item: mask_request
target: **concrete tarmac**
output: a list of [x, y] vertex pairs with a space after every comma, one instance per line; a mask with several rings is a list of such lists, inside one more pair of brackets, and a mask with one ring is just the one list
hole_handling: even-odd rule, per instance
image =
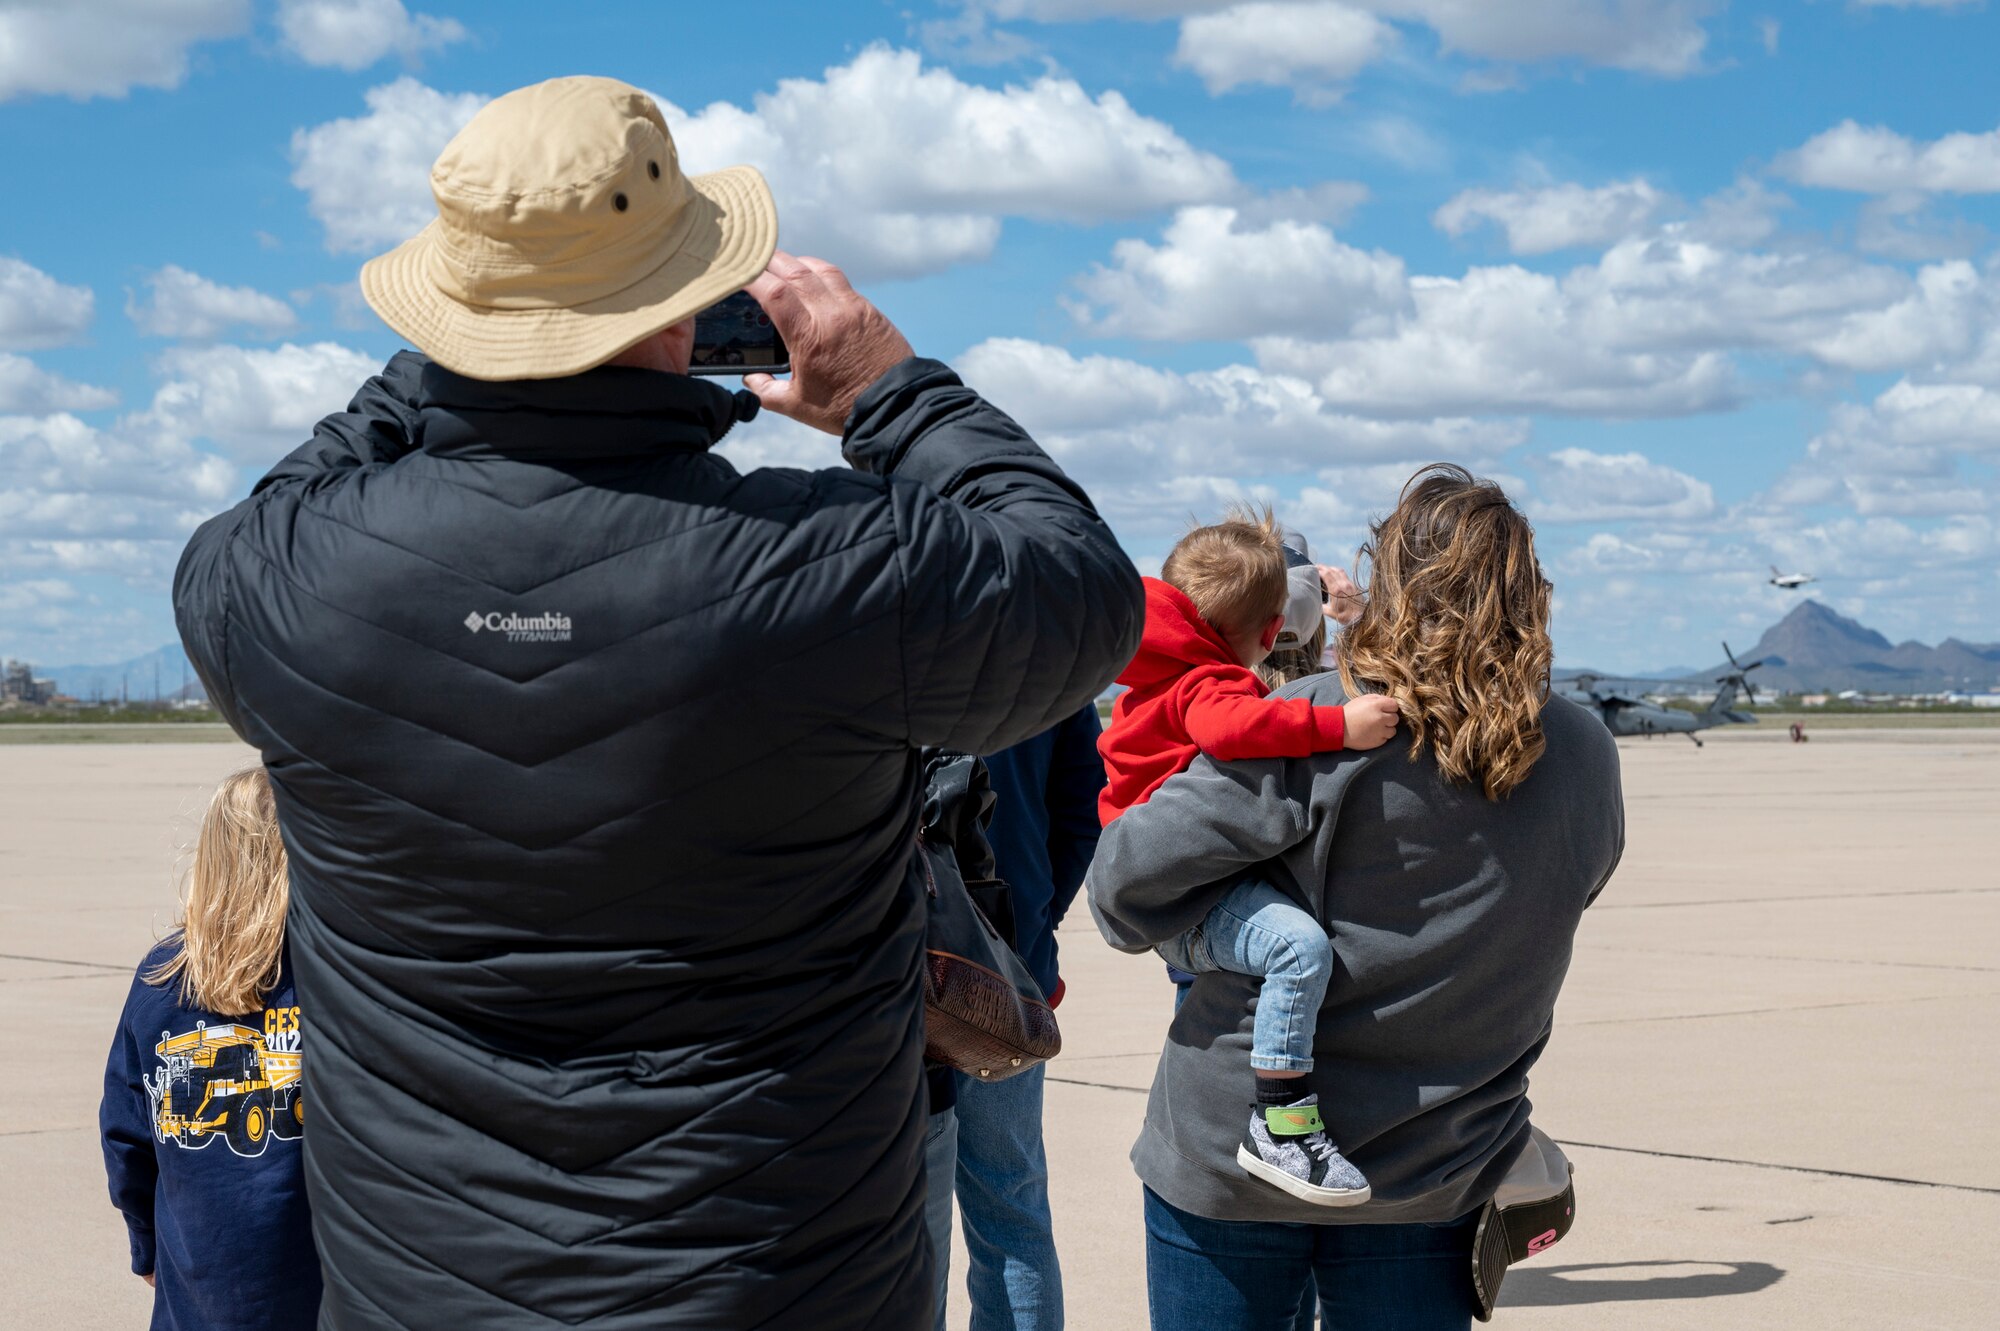
[[[1703, 751], [1671, 738], [1622, 744], [1629, 827], [1625, 864], [1583, 925], [1552, 1041], [1532, 1080], [1536, 1120], [1566, 1144], [1578, 1170], [1579, 1221], [1565, 1242], [1508, 1275], [1496, 1324], [1521, 1328], [1981, 1328], [2000, 1325], [1992, 1252], [2000, 1236], [2000, 731], [1820, 731], [1804, 746], [1768, 731], [1718, 732]], [[134, 963], [173, 919], [172, 868], [213, 782], [250, 756], [234, 744], [0, 747], [0, 1066], [0, 1306], [5, 1326], [143, 1326], [151, 1294], [127, 1269], [123, 1227], [106, 1200], [94, 1122], [104, 1056]], [[1064, 937], [1066, 1052], [1049, 1070], [1048, 1126], [1053, 1202], [1072, 1327], [1093, 1331], [1147, 1325], [1139, 1187], [1127, 1162], [1172, 1000], [1157, 963], [1104, 948], [1079, 909]], [[966, 1326], [962, 1245], [954, 1253], [953, 1327]]]

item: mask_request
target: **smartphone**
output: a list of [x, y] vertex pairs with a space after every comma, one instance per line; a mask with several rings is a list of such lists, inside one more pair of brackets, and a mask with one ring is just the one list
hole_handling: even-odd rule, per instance
[[735, 293], [696, 315], [694, 344], [688, 373], [713, 376], [787, 372], [790, 368], [788, 350], [775, 325], [754, 299], [745, 292]]

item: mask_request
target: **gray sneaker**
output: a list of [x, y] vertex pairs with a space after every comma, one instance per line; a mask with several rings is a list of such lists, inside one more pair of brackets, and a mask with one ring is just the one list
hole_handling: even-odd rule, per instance
[[1368, 1201], [1372, 1193], [1366, 1178], [1340, 1152], [1327, 1133], [1319, 1113], [1317, 1095], [1308, 1095], [1285, 1106], [1254, 1106], [1236, 1159], [1248, 1173], [1312, 1204], [1336, 1207], [1357, 1206]]

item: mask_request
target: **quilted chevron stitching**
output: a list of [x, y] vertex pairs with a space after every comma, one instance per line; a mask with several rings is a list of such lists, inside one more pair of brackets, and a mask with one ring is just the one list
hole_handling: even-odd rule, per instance
[[[435, 483], [493, 502], [518, 512], [529, 511], [555, 499], [569, 497], [583, 490], [604, 488], [600, 481], [576, 480], [575, 484], [525, 504], [515, 504], [490, 491], [467, 484], [440, 472], [412, 469], [404, 478], [411, 482]], [[642, 472], [650, 466], [659, 467], [705, 463], [717, 476], [726, 474], [717, 470], [717, 464], [725, 464], [727, 460], [708, 453], [670, 458], [659, 458], [631, 467], [630, 472]], [[477, 461], [433, 458], [434, 463], [478, 467], [490, 462], [518, 466], [530, 466], [564, 475], [570, 475], [552, 464], [499, 458]], [[758, 468], [756, 472], [790, 481], [787, 468]], [[731, 468], [727, 474], [740, 484], [745, 476]], [[801, 480], [794, 484], [795, 491], [802, 492], [812, 488]]]
[[[798, 574], [826, 560], [847, 556], [877, 542], [894, 538], [893, 532], [870, 535], [793, 567], [778, 571], [761, 581], [746, 584], [715, 599], [687, 609], [565, 661], [561, 661], [537, 673], [516, 677], [421, 641], [336, 604], [305, 587], [260, 549], [248, 549], [287, 587], [338, 615], [433, 655], [518, 686], [532, 684], [649, 634]], [[839, 633], [817, 641], [816, 646], [833, 640]], [[858, 623], [874, 623], [873, 618]]]
[[[245, 710], [256, 717], [269, 733], [283, 742], [290, 753], [331, 775], [391, 801], [451, 825], [462, 827], [492, 840], [525, 851], [550, 851], [683, 796], [692, 785], [680, 787], [632, 808], [605, 817], [589, 827], [544, 845], [532, 845], [507, 837], [397, 795], [314, 757], [288, 740], [257, 711], [245, 705]], [[483, 749], [418, 722], [365, 708], [376, 716], [401, 723], [522, 770], [531, 770], [531, 766]], [[706, 768], [700, 780], [712, 780], [764, 760], [799, 737], [795, 736], [774, 743], [771, 749], [743, 754], [743, 761], [729, 768]], [[340, 697], [324, 686], [298, 673], [288, 663], [266, 653], [267, 658], [307, 685], [330, 697]], [[845, 718], [836, 718], [803, 733], [808, 736], [847, 725]]]
[[[611, 729], [587, 737], [568, 748], [529, 762], [489, 749], [473, 740], [450, 733], [416, 718], [355, 700], [306, 674], [302, 669], [253, 636], [248, 640], [267, 659], [287, 670], [292, 676], [325, 694], [368, 714], [401, 723], [454, 742], [526, 772], [571, 755], [676, 708], [694, 705], [725, 691], [739, 690], [747, 678], [740, 675], [718, 682], [713, 689], [678, 695], [650, 711], [620, 714]], [[832, 636], [805, 643], [788, 656], [768, 661], [765, 673], [791, 663], [849, 633], [872, 624], [893, 612], [885, 611], [868, 619], [852, 621]], [[372, 621], [356, 620], [375, 629]], [[387, 636], [399, 636], [387, 630], [380, 630]], [[806, 733], [815, 735], [824, 725]], [[445, 660], [458, 660], [443, 653]], [[725, 772], [738, 769], [719, 769]]]
[[[485, 581], [431, 556], [335, 516], [326, 510], [308, 505], [302, 495], [298, 502], [298, 513], [316, 518], [473, 582], [479, 582], [495, 591], [514, 596], [529, 595], [575, 573], [620, 556], [701, 531], [718, 523], [739, 518], [764, 518], [785, 508], [787, 504], [774, 504], [769, 507], [752, 510], [723, 510], [707, 521], [662, 535], [566, 571], [554, 578], [516, 590]], [[669, 497], [660, 496], [664, 502], [673, 502]]]
[[[567, 1251], [603, 1242], [640, 1225], [648, 1224], [689, 1204], [685, 1198], [666, 1208], [569, 1242], [534, 1229], [448, 1190], [392, 1160], [382, 1159], [415, 1186], [439, 1198], [466, 1205], [485, 1216], [558, 1249]], [[601, 1178], [607, 1170], [639, 1152], [656, 1147], [663, 1134], [653, 1136], [577, 1170], [566, 1169], [491, 1135], [441, 1107], [379, 1077], [374, 1080], [415, 1104], [445, 1116], [485, 1140], [498, 1145], [534, 1168], [568, 1179]], [[686, 1131], [760, 1089], [752, 1076], [745, 1087], [698, 1109], [694, 1115], [677, 1125], [677, 1131]], [[784, 1165], [783, 1155], [812, 1140], [812, 1136], [801, 1138], [772, 1159], [717, 1180], [702, 1196], [707, 1196], [773, 1165]], [[893, 1059], [822, 1122], [816, 1136], [839, 1125], [846, 1109], [896, 1068]], [[462, 1057], [464, 1046], [440, 1038], [428, 1028], [418, 1023], [405, 1028], [452, 1057]], [[333, 1034], [325, 1037], [359, 1066], [366, 1065]], [[736, 1256], [768, 1247], [791, 1235], [789, 1231]], [[850, 1026], [835, 1034], [843, 1034], [869, 1017], [857, 1008]], [[428, 1266], [429, 1260], [402, 1243], [394, 1244]], [[833, 1198], [829, 1204], [838, 1204], [841, 1198]], [[477, 1286], [484, 1294], [492, 1291]]]

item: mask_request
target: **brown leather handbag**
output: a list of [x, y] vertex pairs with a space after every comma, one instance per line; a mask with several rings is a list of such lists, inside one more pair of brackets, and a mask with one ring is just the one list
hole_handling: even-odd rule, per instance
[[992, 873], [992, 856], [984, 835], [993, 800], [982, 762], [970, 755], [938, 754], [928, 761], [923, 825], [915, 852], [929, 905], [925, 963], [926, 1059], [987, 1081], [1001, 1081], [1055, 1057], [1062, 1045], [1056, 1018], [1030, 972], [989, 914], [994, 909], [1005, 915], [1006, 885]]

